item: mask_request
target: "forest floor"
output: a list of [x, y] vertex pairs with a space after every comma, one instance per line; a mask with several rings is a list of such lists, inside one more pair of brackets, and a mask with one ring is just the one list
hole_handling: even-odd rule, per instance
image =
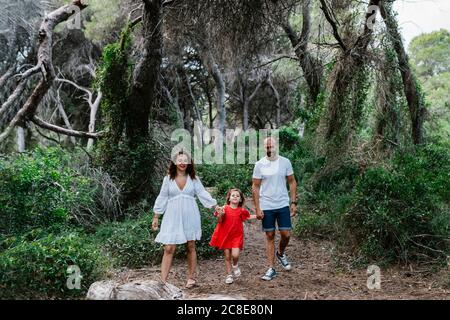
[[[413, 268], [396, 266], [385, 269], [381, 268], [381, 289], [369, 290], [367, 286], [367, 269], [353, 270], [349, 268], [338, 268], [333, 258], [333, 251], [335, 246], [332, 241], [315, 239], [300, 239], [296, 237], [292, 237], [286, 253], [293, 267], [291, 271], [284, 271], [278, 263], [275, 268], [279, 276], [271, 281], [265, 281], [260, 278], [267, 269], [265, 250], [265, 236], [261, 229], [261, 221], [254, 220], [245, 222], [245, 248], [241, 254], [239, 264], [242, 271], [242, 276], [232, 284], [225, 284], [225, 266], [223, 257], [206, 260], [200, 260], [198, 264], [197, 279], [198, 286], [191, 289], [183, 289], [186, 282], [187, 266], [186, 260], [175, 260], [169, 276], [169, 282], [182, 289], [188, 299], [198, 299], [212, 295], [222, 295], [239, 299], [282, 300], [291, 299], [295, 300], [314, 299], [358, 299], [450, 299], [450, 290], [443, 287], [443, 281], [448, 275], [448, 270], [430, 274]], [[123, 281], [159, 279], [159, 268], [157, 267], [135, 270], [125, 270], [120, 273], [120, 277]], [[277, 234], [276, 241], [280, 238]]]

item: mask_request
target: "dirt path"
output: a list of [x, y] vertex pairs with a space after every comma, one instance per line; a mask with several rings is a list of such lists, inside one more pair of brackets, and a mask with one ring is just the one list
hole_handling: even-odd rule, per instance
[[[333, 243], [321, 240], [301, 240], [293, 236], [286, 252], [294, 268], [289, 272], [282, 270], [281, 265], [276, 265], [278, 276], [273, 280], [268, 282], [260, 279], [266, 269], [265, 246], [265, 237], [261, 229], [260, 221], [245, 221], [245, 249], [240, 258], [240, 265], [242, 272], [242, 276], [232, 284], [225, 284], [225, 267], [223, 258], [199, 261], [197, 279], [199, 286], [184, 292], [189, 297], [194, 298], [214, 294], [224, 295], [247, 299], [293, 299], [297, 300], [308, 299], [450, 299], [450, 290], [446, 290], [440, 286], [440, 275], [436, 275], [426, 278], [413, 270], [407, 270], [396, 267], [386, 270], [381, 269], [381, 290], [368, 290], [367, 285], [368, 276], [366, 270], [348, 271], [342, 271], [336, 270], [332, 258]], [[175, 261], [170, 276], [170, 282], [180, 288], [184, 288], [187, 266], [185, 260]], [[127, 271], [126, 276], [127, 280], [157, 278], [160, 270], [156, 267], [146, 269]]]

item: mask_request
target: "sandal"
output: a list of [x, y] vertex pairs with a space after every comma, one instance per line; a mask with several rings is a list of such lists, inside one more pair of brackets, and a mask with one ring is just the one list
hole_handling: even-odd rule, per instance
[[197, 286], [196, 281], [195, 279], [188, 279], [187, 283], [185, 287], [189, 289], [194, 287]]

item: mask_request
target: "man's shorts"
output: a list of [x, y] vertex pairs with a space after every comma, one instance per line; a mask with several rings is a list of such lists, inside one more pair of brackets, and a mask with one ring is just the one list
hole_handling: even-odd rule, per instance
[[275, 221], [277, 222], [278, 230], [291, 230], [292, 226], [289, 206], [278, 209], [268, 210], [262, 210], [264, 214], [262, 221], [262, 227], [263, 231], [273, 231], [276, 229], [275, 225]]

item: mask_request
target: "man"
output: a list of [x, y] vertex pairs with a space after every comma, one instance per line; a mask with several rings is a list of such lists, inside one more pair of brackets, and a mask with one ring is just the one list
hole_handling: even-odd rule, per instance
[[[291, 265], [286, 257], [285, 250], [289, 242], [292, 227], [291, 218], [295, 216], [297, 208], [296, 195], [296, 191], [297, 185], [290, 160], [277, 154], [276, 142], [274, 138], [270, 137], [264, 140], [264, 147], [267, 155], [256, 163], [253, 172], [253, 179], [252, 192], [258, 220], [262, 220], [262, 227], [266, 234], [266, 248], [267, 260], [269, 268], [262, 278], [264, 280], [272, 280], [277, 274], [274, 267], [275, 255], [284, 270], [291, 271]], [[275, 221], [277, 222], [277, 226], [280, 233], [280, 240], [276, 254], [275, 252]], [[289, 185], [289, 196], [286, 187], [286, 179]]]

